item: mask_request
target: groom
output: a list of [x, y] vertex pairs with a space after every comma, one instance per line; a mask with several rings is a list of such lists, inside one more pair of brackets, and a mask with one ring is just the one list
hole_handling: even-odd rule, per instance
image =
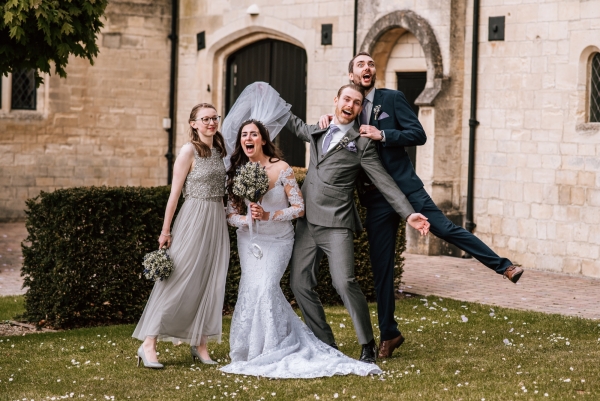
[[[360, 52], [350, 62], [348, 68], [350, 81], [364, 89], [366, 94], [360, 119], [361, 123], [360, 130], [361, 136], [372, 139], [385, 169], [390, 173], [413, 207], [428, 218], [433, 234], [467, 252], [490, 269], [516, 283], [523, 273], [523, 269], [514, 265], [510, 260], [499, 256], [477, 237], [463, 228], [452, 223], [434, 203], [423, 187], [423, 183], [416, 174], [412, 164], [405, 150], [405, 146], [419, 146], [426, 142], [425, 132], [402, 92], [388, 89], [375, 89], [376, 73], [375, 61], [367, 52]], [[370, 254], [374, 277], [377, 297], [379, 326], [381, 333], [380, 358], [390, 357], [395, 349], [403, 343], [404, 339], [394, 318], [395, 306], [395, 290], [393, 282], [396, 237], [400, 222], [394, 210], [376, 186], [359, 179], [359, 185], [363, 190], [360, 198], [361, 204], [367, 208], [366, 226], [370, 248]], [[320, 120], [320, 126], [325, 127], [329, 124], [330, 115], [323, 115]]]
[[359, 173], [362, 169], [398, 214], [423, 235], [428, 232], [429, 224], [424, 216], [415, 212], [407, 199], [381, 165], [373, 141], [360, 136], [355, 120], [362, 108], [364, 90], [359, 85], [349, 84], [340, 88], [334, 100], [336, 113], [332, 124], [321, 130], [317, 125], [309, 126], [292, 114], [285, 127], [310, 145], [310, 165], [302, 189], [306, 211], [305, 218], [298, 219], [291, 263], [291, 287], [307, 325], [320, 340], [337, 349], [331, 328], [327, 323], [323, 307], [315, 290], [317, 271], [323, 252], [328, 258], [333, 286], [339, 294], [353, 321], [359, 342], [362, 346], [360, 361], [375, 363], [376, 349], [367, 301], [354, 277], [353, 232], [363, 229], [353, 199], [354, 184]]

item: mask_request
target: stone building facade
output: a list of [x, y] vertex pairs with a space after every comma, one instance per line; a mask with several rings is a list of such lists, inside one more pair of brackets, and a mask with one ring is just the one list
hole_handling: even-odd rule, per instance
[[87, 60], [71, 58], [67, 69], [68, 77], [64, 80], [55, 75], [44, 77], [45, 83], [37, 89], [37, 103], [34, 110], [11, 110], [12, 76], [2, 78], [2, 93], [0, 117], [0, 220], [10, 220], [24, 218], [25, 200], [45, 191], [68, 187], [96, 185], [121, 186], [153, 186], [166, 184], [167, 170], [166, 158], [167, 136], [162, 128], [162, 119], [168, 116], [170, 45], [171, 3], [167, 0], [138, 0], [134, 1], [112, 0], [107, 7], [103, 29], [98, 41], [100, 53], [92, 67]]
[[[600, 49], [600, 0], [480, 0], [478, 91], [474, 193], [475, 233], [499, 253], [526, 267], [600, 277], [600, 124], [592, 117], [594, 93], [594, 64]], [[271, 68], [306, 72], [284, 76], [288, 83], [298, 85], [306, 99], [305, 118], [311, 123], [332, 109], [332, 100], [338, 88], [347, 82], [347, 65], [355, 49], [370, 51], [378, 66], [377, 87], [404, 88], [406, 77], [423, 76], [423, 83], [414, 100], [429, 141], [416, 150], [415, 168], [435, 201], [454, 222], [463, 224], [466, 203], [471, 83], [473, 0], [422, 0], [358, 1], [356, 25], [353, 0], [198, 0], [180, 0], [178, 22], [177, 87], [175, 123], [177, 149], [187, 140], [187, 118], [193, 105], [208, 100], [224, 115], [235, 97], [235, 85], [244, 75], [262, 77], [255, 67], [268, 58]], [[0, 218], [20, 216], [24, 199], [44, 190], [75, 185], [157, 185], [165, 183], [167, 138], [160, 122], [168, 113], [170, 1], [114, 1], [110, 3], [100, 56], [93, 68], [76, 59], [69, 65], [69, 79], [49, 78], [40, 90], [41, 111], [23, 116], [3, 110], [0, 118], [1, 177]], [[233, 59], [259, 43], [280, 43], [305, 55], [305, 70], [298, 70], [274, 50], [232, 63]], [[457, 250], [431, 236], [425, 239], [409, 235], [408, 250], [415, 253], [461, 255]], [[504, 17], [505, 40], [488, 41], [489, 17]]]

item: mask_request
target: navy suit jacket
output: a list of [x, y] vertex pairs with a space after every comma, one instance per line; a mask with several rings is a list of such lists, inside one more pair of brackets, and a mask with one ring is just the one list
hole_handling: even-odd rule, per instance
[[419, 177], [417, 176], [411, 161], [404, 147], [409, 146], [417, 146], [425, 144], [427, 138], [424, 130], [417, 117], [401, 91], [387, 89], [376, 89], [369, 124], [385, 132], [385, 142], [376, 141], [380, 159], [384, 167], [405, 195], [410, 194], [422, 188], [423, 184]]

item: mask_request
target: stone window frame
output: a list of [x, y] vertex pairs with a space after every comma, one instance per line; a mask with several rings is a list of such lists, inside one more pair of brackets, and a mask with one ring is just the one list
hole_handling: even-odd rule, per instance
[[36, 89], [36, 110], [14, 109], [11, 108], [12, 83], [12, 75], [10, 72], [8, 76], [0, 75], [0, 119], [38, 119], [46, 117], [48, 112], [49, 84], [50, 78], [48, 74], [44, 74], [43, 77], [44, 82]]
[[592, 45], [587, 47], [581, 52], [579, 60], [579, 69], [577, 89], [579, 104], [577, 108], [577, 117], [575, 130], [577, 134], [586, 135], [594, 135], [600, 133], [600, 122], [590, 122], [590, 106], [592, 76], [591, 78], [592, 62], [595, 56], [600, 53], [600, 48]]

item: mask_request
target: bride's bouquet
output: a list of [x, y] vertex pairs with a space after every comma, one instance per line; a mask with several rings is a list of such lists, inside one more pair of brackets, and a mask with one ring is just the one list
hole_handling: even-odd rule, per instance
[[256, 203], [268, 191], [269, 181], [265, 168], [261, 166], [259, 162], [249, 162], [238, 168], [233, 180], [233, 187], [232, 189], [234, 194], [251, 202]]
[[156, 281], [166, 279], [169, 277], [173, 269], [173, 262], [167, 252], [167, 248], [163, 248], [149, 253], [145, 255], [142, 264], [144, 268], [143, 273], [146, 279]]
[[[254, 203], [258, 202], [261, 197], [268, 192], [269, 180], [265, 168], [261, 166], [259, 162], [249, 162], [238, 168], [234, 177], [232, 190], [235, 195]], [[250, 252], [258, 259], [262, 258], [263, 254], [262, 250], [259, 245], [255, 243], [251, 243], [250, 248]], [[248, 222], [252, 242], [253, 236], [252, 227], [253, 219], [249, 217]], [[257, 231], [258, 229], [258, 221], [257, 223]], [[250, 215], [248, 209], [248, 216]]]

